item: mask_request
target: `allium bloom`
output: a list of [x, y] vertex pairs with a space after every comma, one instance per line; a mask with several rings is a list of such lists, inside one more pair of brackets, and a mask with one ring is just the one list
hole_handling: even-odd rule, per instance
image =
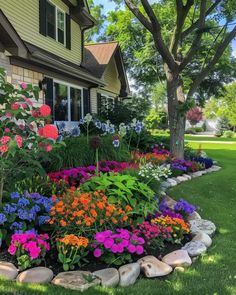
[[51, 110], [50, 106], [49, 106], [45, 104], [41, 106], [39, 110], [41, 116], [46, 117], [50, 116], [51, 112]]

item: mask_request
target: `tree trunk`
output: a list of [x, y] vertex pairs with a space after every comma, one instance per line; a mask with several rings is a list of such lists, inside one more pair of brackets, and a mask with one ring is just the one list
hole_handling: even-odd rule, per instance
[[184, 145], [185, 123], [185, 116], [184, 112], [180, 110], [181, 105], [185, 102], [185, 96], [183, 90], [183, 84], [181, 79], [178, 73], [171, 72], [167, 65], [164, 65], [166, 75], [167, 79], [167, 86], [168, 108], [169, 123], [170, 133], [170, 150], [173, 155], [178, 159], [184, 159]]

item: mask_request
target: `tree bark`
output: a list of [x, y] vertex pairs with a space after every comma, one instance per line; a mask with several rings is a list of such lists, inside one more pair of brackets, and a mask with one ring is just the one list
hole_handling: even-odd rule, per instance
[[179, 72], [173, 73], [165, 63], [164, 67], [167, 79], [167, 87], [168, 109], [169, 124], [170, 134], [170, 150], [173, 155], [178, 159], [184, 159], [184, 144], [185, 124], [186, 118], [185, 120], [185, 115], [180, 109], [181, 105], [185, 102], [185, 96], [183, 90], [183, 83], [178, 73]]

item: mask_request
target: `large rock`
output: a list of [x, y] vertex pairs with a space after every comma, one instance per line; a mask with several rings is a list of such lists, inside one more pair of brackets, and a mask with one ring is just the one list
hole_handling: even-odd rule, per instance
[[187, 251], [185, 250], [177, 250], [165, 255], [161, 260], [172, 267], [187, 267], [191, 265], [192, 263], [191, 259], [189, 256]]
[[57, 275], [52, 281], [53, 284], [61, 286], [68, 289], [81, 291], [82, 292], [93, 286], [97, 285], [101, 283], [100, 279], [93, 277], [92, 273], [88, 271], [70, 271], [66, 272], [62, 272]]
[[168, 177], [167, 182], [169, 182], [172, 187], [177, 185], [177, 182], [171, 178], [169, 178]]
[[201, 219], [201, 217], [198, 212], [194, 211], [192, 214], [188, 215], [187, 220], [187, 221]]
[[161, 183], [161, 188], [163, 189], [167, 189], [171, 187], [171, 184], [169, 182], [165, 181]]
[[199, 177], [202, 176], [202, 172], [200, 171], [198, 171], [191, 174], [192, 179], [193, 178]]
[[163, 276], [168, 275], [171, 271], [172, 273], [172, 267], [165, 263], [157, 259], [156, 257], [152, 256], [146, 256], [138, 260], [139, 265], [140, 263], [141, 270], [145, 275], [146, 277], [150, 278]]
[[182, 176], [188, 179], [189, 180], [191, 180], [191, 176], [188, 174], [183, 174]]
[[222, 168], [220, 166], [214, 165], [211, 167], [212, 172], [215, 172], [220, 170]]
[[12, 280], [16, 278], [18, 274], [18, 270], [17, 269], [14, 265], [14, 264], [8, 262], [2, 261], [0, 261], [0, 276], [2, 276], [6, 279]]
[[192, 240], [193, 241], [199, 241], [203, 243], [206, 247], [210, 247], [212, 243], [212, 241], [211, 237], [207, 234], [203, 232], [199, 232]]
[[177, 184], [181, 183], [181, 181], [177, 178], [175, 177], [171, 178], [177, 182]]
[[200, 232], [203, 232], [209, 235], [209, 236], [213, 236], [216, 230], [216, 226], [211, 221], [202, 219], [197, 219], [199, 220], [191, 220], [189, 221], [190, 227], [190, 233], [195, 236], [196, 235]]
[[119, 283], [119, 273], [117, 269], [113, 268], [108, 268], [93, 272], [93, 275], [97, 277], [101, 280], [101, 284], [106, 287], [116, 287]]
[[182, 247], [182, 250], [186, 250], [188, 252], [189, 256], [193, 257], [198, 256], [206, 252], [207, 248], [206, 247], [202, 242], [198, 241], [192, 241], [187, 243], [186, 242], [185, 246]]
[[135, 283], [140, 273], [140, 265], [137, 263], [129, 263], [131, 264], [124, 265], [119, 268], [120, 281], [119, 284], [121, 286], [127, 286], [131, 285]]
[[182, 175], [183, 176], [178, 176], [177, 178], [180, 182], [184, 182], [188, 180], [188, 178], [187, 178]]
[[168, 207], [169, 208], [173, 210], [174, 210], [174, 208], [177, 202], [175, 200], [168, 196], [165, 196], [164, 201]]
[[52, 280], [53, 276], [53, 273], [51, 269], [44, 267], [36, 267], [24, 271], [22, 272], [18, 275], [16, 280], [19, 282], [24, 283], [34, 283], [41, 284], [48, 283]]

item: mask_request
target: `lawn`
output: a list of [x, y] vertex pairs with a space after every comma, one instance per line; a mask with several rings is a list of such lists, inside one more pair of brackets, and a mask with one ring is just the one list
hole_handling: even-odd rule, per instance
[[[179, 294], [184, 295], [231, 295], [236, 294], [236, 271], [235, 267], [236, 255], [236, 244], [235, 240], [236, 234], [235, 220], [236, 212], [235, 198], [236, 194], [236, 144], [201, 144], [209, 156], [217, 160], [223, 168], [222, 170], [182, 184], [170, 190], [169, 193], [173, 198], [184, 198], [200, 207], [199, 212], [203, 218], [211, 220], [216, 224], [218, 231], [214, 239], [213, 246], [209, 249], [208, 253], [196, 261], [193, 266], [183, 273], [174, 273], [164, 279], [144, 280], [140, 280], [133, 286], [125, 288], [107, 289], [99, 287], [89, 290], [82, 294], [89, 295], [98, 295], [102, 294], [117, 295], [135, 295], [139, 294], [152, 295], [156, 294], [165, 295]], [[1, 281], [0, 284], [0, 294], [58, 294], [56, 295], [79, 294], [77, 292], [51, 286], [23, 285]], [[191, 143], [196, 148], [200, 145], [197, 143]]]
[[192, 141], [209, 141], [226, 142], [236, 142], [236, 138], [230, 138], [216, 137], [202, 136], [198, 136], [190, 135], [186, 134], [185, 136], [185, 140]]

